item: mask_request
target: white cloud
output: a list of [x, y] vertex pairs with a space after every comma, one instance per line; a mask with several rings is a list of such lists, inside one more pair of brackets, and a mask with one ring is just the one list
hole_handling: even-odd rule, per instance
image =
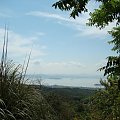
[[47, 35], [43, 32], [36, 32], [35, 34], [38, 36], [42, 36]]
[[42, 44], [41, 49], [47, 49], [47, 46], [43, 45]]
[[[9, 41], [8, 46], [8, 56], [9, 58], [14, 60], [20, 63], [23, 62], [24, 58], [25, 59], [26, 54], [29, 54], [31, 49], [32, 49], [32, 52], [31, 59], [35, 59], [40, 57], [46, 54], [44, 52], [43, 50], [47, 47], [44, 45], [39, 45], [40, 43], [39, 44], [35, 41], [39, 39], [39, 36], [26, 37], [14, 32], [14, 31], [9, 30], [8, 33], [9, 34], [8, 37]], [[2, 49], [4, 35], [4, 31], [6, 31], [2, 28], [0, 28], [0, 49]]]
[[10, 18], [11, 16], [5, 13], [0, 12], [0, 17], [6, 18]]
[[98, 68], [98, 65], [85, 65], [85, 64], [78, 61], [74, 61], [58, 62], [48, 62], [42, 61], [36, 60], [38, 61], [32, 61], [31, 66], [30, 64], [28, 73], [45, 74], [61, 74], [76, 75], [91, 76], [99, 75], [101, 73], [97, 72]]
[[68, 17], [66, 17], [62, 15], [52, 13], [48, 12], [34, 11], [32, 11], [25, 14], [28, 15], [38, 17], [44, 17], [48, 18], [55, 19], [62, 21], [68, 22], [76, 24], [85, 24], [86, 21], [87, 23], [87, 19], [85, 18], [88, 18], [88, 14], [82, 15], [82, 16], [79, 20], [79, 18], [74, 19], [70, 17], [66, 16]]
[[33, 73], [34, 71], [34, 70], [38, 73], [54, 74], [76, 74], [80, 72], [79, 68], [80, 69], [84, 68], [82, 64], [79, 62], [72, 61], [66, 62], [48, 62], [46, 63], [42, 61], [33, 61], [31, 67], [30, 65], [30, 70], [29, 72]]
[[56, 14], [48, 12], [36, 11], [32, 11], [25, 14], [28, 15], [38, 17], [43, 17], [51, 19], [55, 19], [57, 20], [57, 24], [58, 23], [71, 28], [75, 30], [77, 30], [76, 35], [74, 36], [79, 37], [85, 37], [83, 36], [87, 37], [86, 36], [94, 38], [99, 38], [100, 36], [104, 36], [108, 35], [107, 31], [112, 29], [115, 25], [115, 22], [112, 23], [108, 26], [101, 30], [100, 29], [93, 26], [93, 27], [86, 26], [86, 22], [87, 24], [88, 22], [89, 17], [90, 19], [89, 12], [93, 12], [95, 9], [99, 8], [99, 6], [101, 3], [94, 1], [90, 1], [87, 5], [88, 12], [81, 14], [78, 15], [80, 16], [75, 18], [77, 19], [73, 19], [72, 17], [69, 17], [69, 14], [67, 15], [66, 16], [63, 11], [63, 14]]
[[81, 28], [80, 24], [79, 26], [75, 26], [76, 28], [76, 29], [80, 32], [75, 35], [78, 37], [86, 36], [94, 38], [98, 38], [102, 36], [104, 38], [106, 36], [108, 36], [108, 31], [112, 30], [112, 29], [115, 25], [115, 23], [111, 23], [110, 25], [105, 27], [105, 28], [100, 30], [100, 29], [93, 26], [91, 27], [92, 26], [88, 26]]
[[26, 14], [27, 15], [28, 15], [40, 17], [42, 16], [43, 17], [53, 18], [61, 20], [65, 20], [66, 22], [67, 19], [57, 14], [53, 14], [46, 12], [37, 11], [33, 11]]
[[86, 36], [94, 38], [99, 37], [102, 35], [103, 36], [108, 35], [107, 31], [112, 29], [113, 26], [115, 26], [115, 23], [111, 23], [110, 25], [105, 28], [101, 30], [100, 29], [93, 26], [93, 27], [86, 26], [87, 21], [88, 23], [89, 13], [85, 13], [81, 15], [75, 19], [72, 18], [64, 15], [55, 14], [46, 12], [37, 11], [33, 11], [31, 12], [26, 13], [26, 15], [29, 15], [37, 17], [43, 17], [51, 19], [56, 19], [58, 24], [62, 24], [63, 25], [71, 28], [78, 31], [75, 36], [79, 37], [83, 36], [87, 37]]
[[[9, 40], [8, 53], [8, 57], [18, 63], [23, 63], [23, 62], [27, 53], [28, 55], [29, 53], [32, 47], [32, 49], [31, 61], [30, 62], [28, 70], [28, 73], [38, 73], [55, 74], [77, 74], [81, 75], [82, 74], [86, 75], [87, 74], [92, 75], [92, 74], [94, 75], [97, 70], [98, 69], [96, 65], [90, 65], [86, 66], [85, 64], [80, 62], [81, 61], [76, 61], [58, 62], [46, 62], [42, 60], [42, 56], [47, 54], [44, 51], [47, 47], [48, 46], [37, 44], [38, 40], [39, 38], [37, 36], [27, 37], [23, 36], [19, 34], [9, 30]], [[4, 36], [4, 29], [2, 28], [0, 28], [0, 49], [2, 49], [3, 40]], [[35, 44], [33, 43], [37, 43]]]

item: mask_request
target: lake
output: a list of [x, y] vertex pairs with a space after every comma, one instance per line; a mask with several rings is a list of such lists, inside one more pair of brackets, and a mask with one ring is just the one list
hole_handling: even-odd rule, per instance
[[88, 77], [83, 76], [67, 75], [48, 75], [42, 74], [38, 75], [39, 74], [35, 75], [28, 75], [28, 77], [31, 81], [32, 84], [39, 84], [40, 81], [42, 85], [47, 85], [49, 86], [54, 85], [65, 86], [80, 87], [93, 87], [91, 88], [101, 87], [100, 82], [100, 76], [88, 76], [90, 77], [86, 76]]

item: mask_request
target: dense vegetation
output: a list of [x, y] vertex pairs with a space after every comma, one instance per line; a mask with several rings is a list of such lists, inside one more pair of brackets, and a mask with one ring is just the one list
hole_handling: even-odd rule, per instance
[[63, 88], [57, 88], [45, 87], [43, 86], [41, 90], [42, 90], [42, 93], [44, 97], [52, 108], [54, 109], [56, 113], [59, 118], [59, 120], [75, 120], [79, 119], [80, 120], [84, 120], [88, 117], [87, 115], [89, 112], [89, 108], [90, 96], [94, 95], [96, 93], [97, 89], [83, 88], [67, 88], [69, 87]]
[[[109, 32], [113, 38], [109, 43], [114, 45], [113, 49], [117, 54], [117, 56], [109, 56], [107, 64], [99, 70], [104, 70], [104, 75], [108, 78], [105, 80], [101, 80], [101, 83], [105, 88], [98, 91], [91, 90], [75, 89], [70, 88], [54, 89], [41, 87], [41, 89], [37, 89], [37, 87], [26, 84], [26, 80], [25, 76], [29, 62], [29, 58], [26, 67], [20, 65], [16, 66], [12, 61], [8, 61], [7, 58], [8, 33], [5, 27], [5, 34], [3, 46], [3, 50], [1, 59], [0, 68], [0, 120], [120, 120], [120, 25], [119, 27], [120, 19], [120, 0], [95, 0], [101, 3], [100, 7], [90, 14], [91, 17], [88, 24], [89, 26], [95, 25], [96, 27], [103, 28], [111, 22], [115, 21], [117, 26], [110, 31]], [[71, 16], [74, 18], [79, 15], [82, 11], [87, 12], [86, 4], [90, 1], [88, 0], [61, 0], [52, 5], [56, 8], [63, 10], [71, 11]], [[96, 93], [93, 95], [94, 92]]]

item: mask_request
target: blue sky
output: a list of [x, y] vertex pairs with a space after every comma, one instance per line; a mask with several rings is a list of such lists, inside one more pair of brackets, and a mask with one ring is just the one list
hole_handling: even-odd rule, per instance
[[[106, 32], [114, 26], [111, 24], [103, 30], [99, 30], [98, 28], [85, 26], [88, 18], [90, 17], [88, 13], [80, 15], [80, 17], [75, 20], [69, 17], [69, 12], [63, 12], [59, 10], [55, 10], [51, 5], [57, 0], [19, 0], [21, 1], [13, 0], [1, 0], [0, 3], [0, 48], [2, 47], [4, 31], [4, 26], [6, 23], [9, 27], [9, 59], [13, 59], [17, 64], [20, 63], [22, 64], [24, 60], [26, 55], [28, 55], [32, 47], [32, 51], [31, 60], [29, 66], [28, 73], [33, 73], [40, 74], [38, 73], [47, 74], [71, 74], [89, 76], [95, 76], [100, 74], [100, 72], [97, 72], [97, 69], [105, 64], [106, 60], [105, 60], [107, 56], [115, 54], [111, 50], [111, 46], [106, 42], [111, 39], [110, 35]], [[92, 11], [99, 5], [93, 1], [91, 5], [90, 3], [87, 7]]]

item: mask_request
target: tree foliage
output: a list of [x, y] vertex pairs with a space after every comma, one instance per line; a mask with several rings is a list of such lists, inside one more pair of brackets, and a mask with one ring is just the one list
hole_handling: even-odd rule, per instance
[[[115, 27], [110, 31], [107, 32], [112, 36], [113, 40], [109, 41], [109, 44], [113, 44], [113, 46], [112, 50], [116, 52], [117, 54], [117, 56], [110, 56], [107, 58], [108, 60], [107, 64], [103, 67], [98, 70], [104, 70], [104, 76], [107, 76], [107, 79], [103, 81], [102, 79], [101, 82], [101, 83], [104, 87], [104, 89], [103, 89], [96, 93], [96, 94], [91, 100], [90, 105], [89, 120], [120, 120], [120, 25], [119, 27], [120, 21], [120, 0], [94, 0], [100, 3], [99, 8], [94, 10], [92, 13], [90, 11], [90, 16], [89, 21], [86, 25], [93, 26], [93, 25], [101, 29], [108, 25], [112, 22], [116, 23], [116, 27]], [[83, 12], [81, 11], [87, 12], [86, 6], [90, 0], [70, 0], [71, 2], [71, 4], [69, 4], [69, 0], [60, 0], [54, 4], [52, 5], [56, 8], [60, 8], [58, 9], [63, 10], [71, 11], [70, 17], [77, 18], [75, 17], [80, 15], [78, 14]], [[71, 9], [66, 9], [66, 8], [70, 8]]]
[[[90, 13], [89, 23], [86, 23], [90, 26], [94, 25], [95, 26], [101, 28], [103, 28], [111, 22], [116, 22], [117, 27], [114, 27], [113, 30], [109, 31], [109, 34], [111, 34], [113, 38], [113, 40], [109, 42], [111, 45], [111, 42], [114, 46], [112, 50], [116, 51], [119, 55], [120, 53], [120, 25], [119, 27], [120, 21], [120, 0], [97, 0], [95, 1], [100, 2], [99, 8], [94, 10], [94, 12], [92, 13]], [[86, 6], [90, 0], [60, 0], [54, 4], [53, 5], [56, 9], [57, 7], [61, 10], [64, 10], [71, 11], [71, 12], [70, 16], [74, 18], [77, 16], [79, 16], [79, 13], [83, 12], [81, 11], [87, 12]], [[104, 76], [105, 75], [116, 75], [120, 76], [120, 55], [118, 56], [112, 56], [108, 57], [108, 61], [106, 66], [103, 67], [99, 70], [105, 70]], [[69, 8], [71, 9], [66, 9]]]
[[120, 118], [120, 92], [118, 86], [118, 81], [119, 79], [115, 76], [111, 76], [113, 77], [109, 77], [107, 80], [103, 81], [101, 79], [101, 83], [105, 88], [106, 89], [99, 90], [91, 99], [91, 101], [89, 107], [89, 115], [91, 118], [91, 120], [119, 120]]
[[120, 1], [118, 0], [98, 0], [102, 2], [102, 3], [97, 10], [96, 8], [95, 11], [92, 13], [90, 13], [91, 19], [90, 17], [88, 25], [93, 26], [91, 25], [96, 25], [94, 26], [102, 28], [104, 27], [110, 23], [110, 22], [114, 22], [115, 21], [117, 26], [118, 24], [119, 26], [120, 20]]
[[114, 27], [112, 31], [109, 31], [109, 34], [111, 34], [113, 39], [114, 40], [109, 41], [109, 44], [114, 44], [114, 48], [113, 46], [112, 50], [118, 52], [116, 53], [120, 54], [120, 26], [118, 27]]
[[100, 70], [104, 70], [105, 72], [104, 71], [104, 76], [105, 76], [109, 77], [107, 78], [115, 76], [114, 81], [117, 81], [117, 84], [120, 91], [120, 27], [116, 27], [111, 31], [108, 32], [112, 35], [113, 39], [114, 40], [109, 41], [109, 43], [114, 45], [112, 49], [112, 50], [117, 52], [118, 56], [109, 56], [108, 59], [107, 65], [101, 68], [100, 69]]
[[76, 18], [74, 17], [79, 16], [79, 13], [83, 12], [81, 11], [87, 12], [86, 4], [87, 4], [89, 0], [61, 0], [59, 1], [54, 4], [53, 3], [53, 7], [57, 8], [57, 6], [60, 10], [64, 11], [62, 10], [69, 11], [71, 10], [72, 11], [70, 15], [71, 17]]
[[[104, 76], [105, 75], [115, 75], [120, 76], [120, 55], [116, 56], [109, 56], [108, 59], [107, 65], [99, 69], [101, 70], [105, 70]], [[116, 53], [120, 54], [120, 27], [117, 27], [113, 28], [113, 30], [108, 32], [112, 35], [113, 39], [114, 40], [109, 41], [109, 44], [114, 44], [113, 48], [111, 49], [114, 51], [116, 51]]]
[[[98, 9], [95, 9], [93, 13], [90, 12], [91, 19], [90, 17], [88, 25], [93, 26], [91, 25], [96, 25], [94, 26], [102, 28], [104, 27], [110, 23], [111, 22], [116, 21], [116, 24], [119, 25], [120, 21], [120, 0], [96, 0], [96, 2], [100, 2], [101, 5], [100, 5]], [[71, 11], [70, 16], [74, 18], [75, 18], [81, 14], [83, 12], [87, 12], [88, 10], [86, 6], [90, 0], [60, 0], [52, 5], [54, 6], [52, 7], [58, 8], [63, 11], [63, 10], [66, 11]]]

